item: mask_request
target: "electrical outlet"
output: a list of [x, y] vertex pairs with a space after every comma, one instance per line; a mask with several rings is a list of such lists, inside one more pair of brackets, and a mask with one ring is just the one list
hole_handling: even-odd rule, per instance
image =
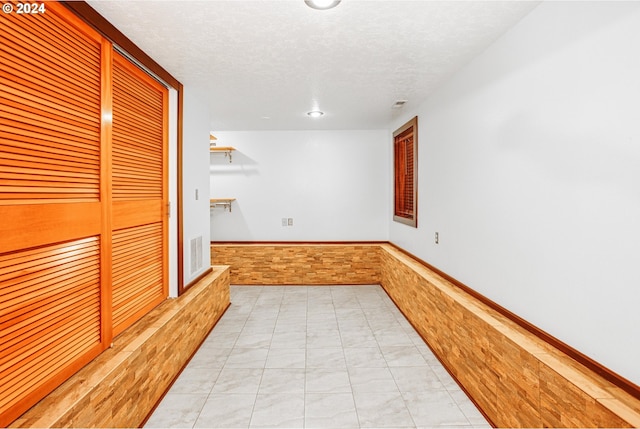
[[281, 221], [281, 225], [284, 227], [288, 226], [288, 219], [286, 218], [282, 218]]
[[288, 226], [293, 226], [293, 218], [288, 218], [287, 222], [288, 224]]
[[437, 232], [435, 232], [435, 244], [439, 244], [439, 233]]

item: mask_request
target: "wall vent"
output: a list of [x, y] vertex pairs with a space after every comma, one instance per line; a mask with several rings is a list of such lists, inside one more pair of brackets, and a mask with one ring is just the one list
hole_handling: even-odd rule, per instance
[[194, 274], [201, 270], [203, 266], [202, 238], [202, 235], [196, 238], [190, 240], [190, 273]]

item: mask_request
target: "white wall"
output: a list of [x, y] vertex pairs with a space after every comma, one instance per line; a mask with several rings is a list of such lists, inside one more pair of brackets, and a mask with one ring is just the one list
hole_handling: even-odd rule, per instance
[[[635, 383], [640, 385], [640, 269], [640, 2], [545, 2], [447, 83], [423, 105], [394, 124], [393, 130], [415, 114], [419, 114], [419, 230], [391, 222], [389, 239]], [[440, 234], [440, 245], [434, 245], [434, 231]]]
[[169, 114], [168, 129], [169, 138], [168, 171], [169, 177], [168, 190], [170, 206], [169, 229], [169, 252], [168, 256], [169, 262], [169, 297], [178, 297], [178, 233], [177, 210], [178, 193], [177, 192], [178, 179], [177, 162], [177, 144], [178, 138], [177, 115], [178, 109], [177, 92], [174, 88], [169, 88]]
[[[389, 205], [389, 185], [388, 142], [386, 130], [366, 131], [277, 131], [215, 132], [219, 146], [232, 146], [236, 148], [231, 165], [222, 154], [210, 154], [211, 198], [238, 198], [233, 204], [231, 213], [220, 208], [211, 209], [211, 240], [216, 241], [311, 241], [388, 240], [387, 214]], [[293, 218], [293, 226], [282, 227], [282, 218]]]
[[[201, 91], [196, 88], [185, 85], [184, 89], [183, 146], [183, 241], [184, 280], [185, 285], [202, 273], [210, 266], [209, 223], [208, 197], [209, 193], [208, 157], [209, 149], [209, 113], [207, 103], [200, 96]], [[202, 237], [202, 244], [199, 248], [201, 260], [201, 267], [192, 272], [191, 266], [192, 262], [190, 244], [192, 239]], [[196, 200], [196, 190], [199, 196]]]

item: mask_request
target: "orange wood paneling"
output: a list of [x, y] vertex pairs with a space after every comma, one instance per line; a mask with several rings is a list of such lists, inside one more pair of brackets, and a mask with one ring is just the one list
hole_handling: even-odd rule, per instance
[[104, 48], [112, 49], [98, 34], [57, 3], [46, 3], [46, 13], [34, 15], [0, 14], [0, 179], [0, 385], [0, 426], [5, 426], [107, 347], [103, 333], [104, 300], [101, 291], [101, 273], [105, 271], [101, 248], [106, 244], [103, 229], [105, 200], [101, 190], [108, 186], [108, 178], [104, 175], [102, 154], [103, 122], [100, 110], [104, 95], [103, 90]]
[[[122, 57], [113, 53], [113, 45], [58, 2], [45, 2], [45, 14], [0, 14], [0, 197], [0, 426], [6, 425], [110, 345], [114, 335], [113, 320], [118, 320], [118, 333], [167, 296], [167, 232], [166, 219], [167, 179], [166, 175], [168, 90]], [[112, 240], [130, 236], [132, 230], [139, 234], [124, 247], [114, 248]], [[114, 292], [114, 285], [125, 285]], [[115, 115], [115, 131], [111, 120]]]
[[65, 241], [78, 237], [83, 237], [100, 234], [101, 204], [97, 202], [91, 203], [59, 203], [59, 200], [54, 200], [57, 204], [47, 204], [43, 201], [38, 202], [43, 204], [16, 205], [10, 206], [0, 205], [0, 252], [8, 252], [25, 248], [38, 246], [50, 243]]
[[77, 361], [92, 357], [101, 349], [100, 290], [100, 244], [98, 236], [16, 252], [0, 254], [0, 329], [0, 414], [4, 422], [9, 422], [27, 408], [31, 401], [47, 393], [73, 368]]

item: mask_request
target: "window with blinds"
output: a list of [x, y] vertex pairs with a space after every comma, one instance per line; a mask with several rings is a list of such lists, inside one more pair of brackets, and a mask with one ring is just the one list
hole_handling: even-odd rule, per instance
[[417, 228], [417, 117], [416, 116], [393, 133], [394, 142], [394, 220]]
[[167, 89], [113, 50], [112, 44], [57, 2], [45, 2], [46, 12], [37, 14], [0, 13], [0, 427], [5, 427], [110, 345], [112, 338], [167, 297]]

